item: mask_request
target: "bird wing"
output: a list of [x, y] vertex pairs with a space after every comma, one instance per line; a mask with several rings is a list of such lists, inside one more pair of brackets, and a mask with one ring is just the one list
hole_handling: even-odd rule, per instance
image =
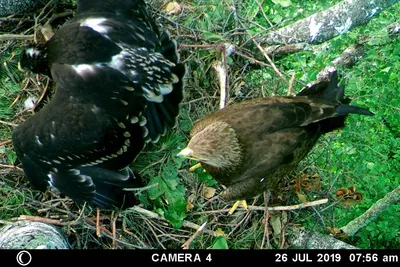
[[[13, 141], [16, 153], [22, 163], [27, 176], [37, 187], [43, 190], [50, 183], [63, 193], [72, 197], [75, 191], [79, 189], [75, 194], [81, 194], [80, 199], [86, 200], [95, 194], [106, 195], [110, 191], [98, 192], [93, 192], [93, 185], [98, 186], [105, 183], [109, 184], [113, 181], [121, 187], [125, 185], [132, 185], [131, 176], [121, 176], [120, 171], [131, 163], [144, 146], [147, 130], [145, 126], [146, 120], [144, 116], [126, 113], [122, 116], [111, 114], [104, 108], [96, 103], [90, 102], [82, 95], [82, 97], [68, 94], [72, 89], [58, 85], [56, 93], [51, 102], [36, 114], [18, 126], [13, 133]], [[101, 172], [105, 175], [96, 175]], [[125, 107], [121, 103], [121, 108]]]
[[302, 126], [312, 114], [312, 107], [307, 103], [299, 102], [295, 102], [285, 98], [279, 102], [276, 98], [267, 99], [263, 101], [248, 101], [227, 107], [216, 112], [208, 116], [203, 119], [193, 127], [191, 135], [193, 135], [214, 121], [218, 120], [226, 122], [235, 130], [243, 151], [243, 161], [239, 170], [231, 176], [217, 175], [217, 180], [222, 183], [228, 185], [249, 179], [261, 179], [276, 168], [284, 164], [288, 164], [292, 163], [299, 150], [310, 137], [307, 130]]
[[[184, 65], [180, 63], [176, 45], [167, 32], [164, 32], [158, 36], [150, 27], [140, 20], [124, 20], [111, 14], [99, 14], [95, 17], [86, 15], [78, 17], [69, 23], [63, 26], [49, 43], [49, 56], [53, 62], [51, 70], [53, 79], [59, 84], [68, 85], [73, 80], [83, 82], [80, 76], [86, 75], [88, 71], [103, 69], [103, 73], [112, 69], [121, 73], [118, 78], [124, 80], [131, 87], [136, 89], [137, 94], [141, 93], [147, 101], [146, 109], [144, 113], [148, 123], [149, 134], [146, 141], [156, 142], [160, 136], [164, 134], [167, 128], [175, 126], [176, 118], [179, 113], [179, 104], [183, 98], [183, 78], [186, 71]], [[65, 66], [69, 66], [71, 71], [65, 73]]]

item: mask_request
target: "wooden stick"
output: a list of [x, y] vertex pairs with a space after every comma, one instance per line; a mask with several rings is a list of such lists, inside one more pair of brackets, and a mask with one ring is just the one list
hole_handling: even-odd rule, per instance
[[96, 224], [96, 233], [97, 237], [100, 237], [101, 233], [100, 228], [100, 210], [101, 209], [97, 208]]
[[293, 74], [290, 80], [287, 92], [287, 96], [290, 96], [292, 94], [293, 90], [293, 86], [295, 79], [295, 75]]
[[182, 246], [183, 249], [189, 249], [190, 245], [195, 238], [202, 232], [205, 227], [207, 223], [208, 222], [206, 222], [202, 224], [196, 231]]
[[21, 221], [23, 220], [27, 220], [37, 222], [41, 222], [43, 223], [56, 225], [61, 226], [65, 226], [70, 224], [70, 222], [61, 222], [60, 220], [56, 220], [47, 218], [44, 218], [39, 216], [21, 215], [19, 217], [12, 219], [15, 220]]
[[[284, 206], [268, 207], [267, 210], [270, 211], [291, 210], [295, 210], [313, 206], [321, 205], [327, 203], [329, 199], [320, 199], [322, 200], [318, 200], [305, 203], [302, 203], [290, 206]], [[211, 214], [228, 212], [230, 210], [228, 209], [220, 209], [218, 210], [212, 210], [208, 211], [200, 212], [189, 213], [188, 215], [198, 215]], [[248, 205], [248, 210], [250, 210], [265, 211], [265, 207], [254, 206], [253, 205], [249, 206]]]
[[12, 143], [12, 142], [11, 138], [10, 140], [8, 140], [0, 142], [0, 146], [5, 145]]
[[25, 35], [9, 34], [3, 34], [5, 35], [0, 35], [0, 41], [9, 40], [30, 40], [28, 41], [34, 40], [34, 35]]
[[124, 232], [133, 237], [144, 247], [142, 248], [146, 248], [148, 249], [149, 247], [145, 242], [141, 240], [138, 236], [129, 230], [128, 229], [126, 226], [126, 221], [124, 218], [123, 221], [122, 228]]
[[0, 119], [0, 124], [3, 124], [14, 127], [18, 126], [18, 124], [8, 122], [1, 120]]
[[263, 55], [271, 65], [273, 69], [285, 83], [289, 84], [289, 83], [283, 75], [276, 66], [268, 55], [265, 51], [264, 48], [261, 47], [259, 43], [258, 43], [252, 38], [251, 38], [253, 42], [257, 47]]

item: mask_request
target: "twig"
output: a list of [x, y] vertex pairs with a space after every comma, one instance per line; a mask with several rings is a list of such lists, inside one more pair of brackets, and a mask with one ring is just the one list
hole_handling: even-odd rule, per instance
[[4, 62], [3, 64], [5, 69], [6, 70], [8, 75], [14, 84], [18, 84], [10, 70], [7, 63], [8, 62]]
[[10, 34], [2, 34], [4, 35], [0, 35], [0, 41], [9, 40], [30, 40], [28, 41], [34, 40], [34, 35], [26, 35]]
[[0, 146], [6, 145], [12, 143], [12, 142], [11, 138], [10, 140], [8, 140], [0, 142]]
[[286, 225], [282, 228], [281, 235], [281, 240], [280, 249], [284, 249], [285, 239], [285, 234], [286, 226], [288, 225]]
[[40, 222], [48, 224], [52, 224], [60, 226], [65, 226], [70, 224], [70, 222], [61, 222], [60, 220], [56, 220], [47, 218], [44, 218], [39, 216], [21, 215], [19, 217], [11, 219], [20, 221], [23, 220], [27, 220], [35, 222]]
[[257, 47], [263, 55], [271, 65], [273, 69], [278, 75], [285, 83], [289, 84], [289, 83], [286, 79], [273, 62], [264, 49], [264, 48], [261, 47], [259, 43], [254, 40], [254, 38], [250, 38]]
[[35, 110], [36, 108], [42, 100], [44, 97], [48, 89], [50, 82], [50, 78], [47, 77], [47, 79], [45, 87], [44, 87], [40, 97], [39, 98], [36, 102], [34, 109]]
[[244, 217], [243, 216], [243, 220], [242, 218], [239, 223], [238, 222], [232, 230], [231, 230], [227, 236], [228, 237], [230, 237], [243, 223], [244, 222], [245, 222], [250, 215], [251, 213], [248, 211], [246, 211], [246, 213]]
[[164, 249], [166, 249], [165, 247], [160, 241], [151, 224], [150, 225], [150, 221], [146, 219], [147, 220], [144, 220], [150, 230], [153, 234], [159, 245]]
[[150, 247], [135, 234], [127, 229], [126, 225], [126, 221], [124, 217], [123, 219], [122, 228], [124, 232], [133, 237], [144, 247], [142, 248], [148, 248]]
[[97, 208], [96, 225], [96, 233], [97, 237], [100, 237], [101, 233], [100, 228], [100, 210], [101, 209]]
[[[137, 206], [135, 206], [125, 210], [128, 211], [135, 211], [149, 218], [156, 219], [169, 222], [166, 219], [158, 214], [148, 210], [141, 208]], [[189, 228], [194, 229], [196, 230], [202, 227], [196, 224], [185, 220], [183, 223], [183, 226]], [[205, 229], [204, 232], [215, 237], [222, 235], [214, 231]]]
[[12, 165], [0, 164], [0, 167], [13, 169], [17, 170], [22, 171], [22, 169], [18, 167]]
[[189, 249], [190, 245], [195, 238], [202, 232], [205, 227], [207, 223], [208, 222], [204, 222], [196, 231], [182, 246], [183, 249]]
[[3, 124], [14, 127], [18, 126], [18, 124], [13, 123], [0, 120], [0, 124]]
[[[318, 200], [305, 203], [301, 203], [296, 205], [288, 206], [284, 206], [268, 207], [268, 211], [290, 210], [294, 210], [306, 208], [307, 207], [320, 205], [324, 204], [328, 202], [328, 199], [320, 199], [322, 200]], [[200, 212], [190, 213], [187, 215], [196, 215], [211, 214], [228, 212], [230, 210], [228, 209], [221, 209], [217, 210], [213, 210]], [[263, 211], [265, 210], [265, 207], [254, 206], [252, 205], [248, 206], [248, 210], [252, 210]]]
[[[0, 22], [21, 22], [21, 19], [19, 18], [6, 17], [2, 17], [1, 19], [0, 17]], [[31, 22], [33, 22], [35, 21], [31, 19], [27, 19], [23, 21]]]
[[265, 217], [264, 234], [262, 239], [261, 248], [262, 249], [264, 245], [265, 239], [267, 239], [268, 248], [270, 248], [269, 232], [268, 227], [268, 222], [270, 217], [271, 217], [269, 213], [268, 209], [269, 193], [265, 192], [263, 193], [264, 197], [264, 205], [265, 209], [264, 211]]
[[116, 249], [117, 247], [117, 245], [116, 240], [117, 242], [116, 234], [117, 230], [116, 232], [116, 221], [118, 217], [118, 215], [115, 215], [113, 211], [111, 216], [112, 218], [112, 237], [113, 235], [112, 241], [112, 245], [113, 249]]
[[260, 61], [253, 57], [242, 53], [237, 51], [236, 50], [235, 54], [245, 58], [251, 61], [251, 63], [256, 63], [262, 66], [267, 67], [271, 67], [271, 65], [265, 63], [261, 61]]
[[[223, 58], [221, 63], [221, 61], [215, 62], [215, 64], [213, 64], [213, 67], [216, 71], [219, 78], [220, 86], [220, 102], [219, 106], [221, 110], [226, 104], [227, 100], [227, 73], [226, 64], [224, 64], [224, 63], [225, 60]], [[221, 57], [225, 58], [224, 54], [222, 51], [223, 56]]]
[[292, 94], [294, 81], [295, 81], [295, 75], [293, 74], [289, 82], [288, 90], [287, 91], [287, 95], [290, 96]]

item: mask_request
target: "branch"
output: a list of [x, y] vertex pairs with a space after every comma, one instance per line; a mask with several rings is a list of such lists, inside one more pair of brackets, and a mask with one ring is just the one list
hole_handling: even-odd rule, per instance
[[306, 231], [295, 228], [293, 232], [289, 236], [289, 241], [291, 244], [291, 248], [312, 249], [357, 249], [357, 248], [344, 242], [337, 239], [331, 236], [326, 235], [313, 231]]
[[26, 35], [10, 34], [3, 34], [5, 35], [0, 35], [0, 41], [9, 40], [24, 40], [33, 41], [34, 39], [34, 35]]
[[387, 209], [388, 207], [397, 203], [400, 201], [400, 186], [399, 186], [384, 197], [371, 206], [367, 211], [357, 218], [350, 222], [345, 226], [340, 229], [350, 236], [354, 235], [358, 230], [365, 226], [370, 222], [378, 217], [380, 213]]
[[385, 9], [397, 2], [399, 0], [376, 0], [372, 1], [358, 0], [345, 0], [324, 11], [314, 14], [307, 18], [298, 21], [292, 24], [265, 35], [261, 39], [262, 46], [266, 46], [280, 44], [307, 43], [314, 44], [323, 42], [345, 33], [354, 27], [368, 23], [371, 19]]
[[58, 228], [43, 222], [35, 222], [27, 220], [23, 220], [12, 224], [8, 224], [0, 229], [0, 247], [3, 249], [36, 249], [40, 248], [51, 249], [70, 249], [67, 239]]
[[[326, 199], [322, 199], [305, 203], [295, 204], [297, 205], [286, 206], [282, 206], [268, 207], [268, 208], [250, 205], [247, 209], [251, 211], [253, 210], [260, 211], [274, 211], [291, 210], [295, 210], [302, 209], [308, 207], [320, 205], [324, 204], [328, 202], [328, 199], [324, 198]], [[198, 212], [194, 212], [187, 215], [202, 215], [207, 214], [224, 213], [229, 211], [231, 209], [220, 209], [218, 210], [213, 210]]]

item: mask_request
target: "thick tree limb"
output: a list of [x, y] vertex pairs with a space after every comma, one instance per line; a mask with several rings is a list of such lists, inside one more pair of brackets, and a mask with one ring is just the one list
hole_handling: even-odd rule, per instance
[[39, 248], [46, 249], [69, 249], [70, 246], [65, 236], [61, 233], [57, 227], [50, 225], [46, 223], [38, 222], [34, 222], [27, 220], [26, 220], [8, 224], [1, 229], [0, 230], [0, 248], [5, 249], [35, 249]]
[[37, 5], [37, 1], [33, 0], [17, 1], [4, 0], [0, 0], [0, 16], [7, 16], [19, 13], [29, 12], [34, 10]]
[[366, 24], [370, 19], [378, 14], [398, 1], [399, 0], [374, 0], [370, 1], [362, 0], [345, 0], [326, 10], [313, 15], [270, 33], [262, 37], [260, 42], [263, 46], [267, 46], [279, 44], [308, 43], [313, 44], [323, 42], [346, 32], [350, 29], [357, 26]]
[[357, 248], [333, 237], [316, 232], [312, 231], [307, 231], [298, 229], [294, 229], [289, 236], [289, 241], [291, 244], [291, 248], [314, 249], [357, 249]]
[[340, 229], [349, 236], [353, 235], [360, 229], [365, 226], [370, 222], [378, 217], [380, 213], [381, 213], [390, 206], [400, 202], [400, 197], [400, 186], [399, 186], [384, 197], [371, 206], [367, 211], [357, 218], [350, 222], [345, 226]]

